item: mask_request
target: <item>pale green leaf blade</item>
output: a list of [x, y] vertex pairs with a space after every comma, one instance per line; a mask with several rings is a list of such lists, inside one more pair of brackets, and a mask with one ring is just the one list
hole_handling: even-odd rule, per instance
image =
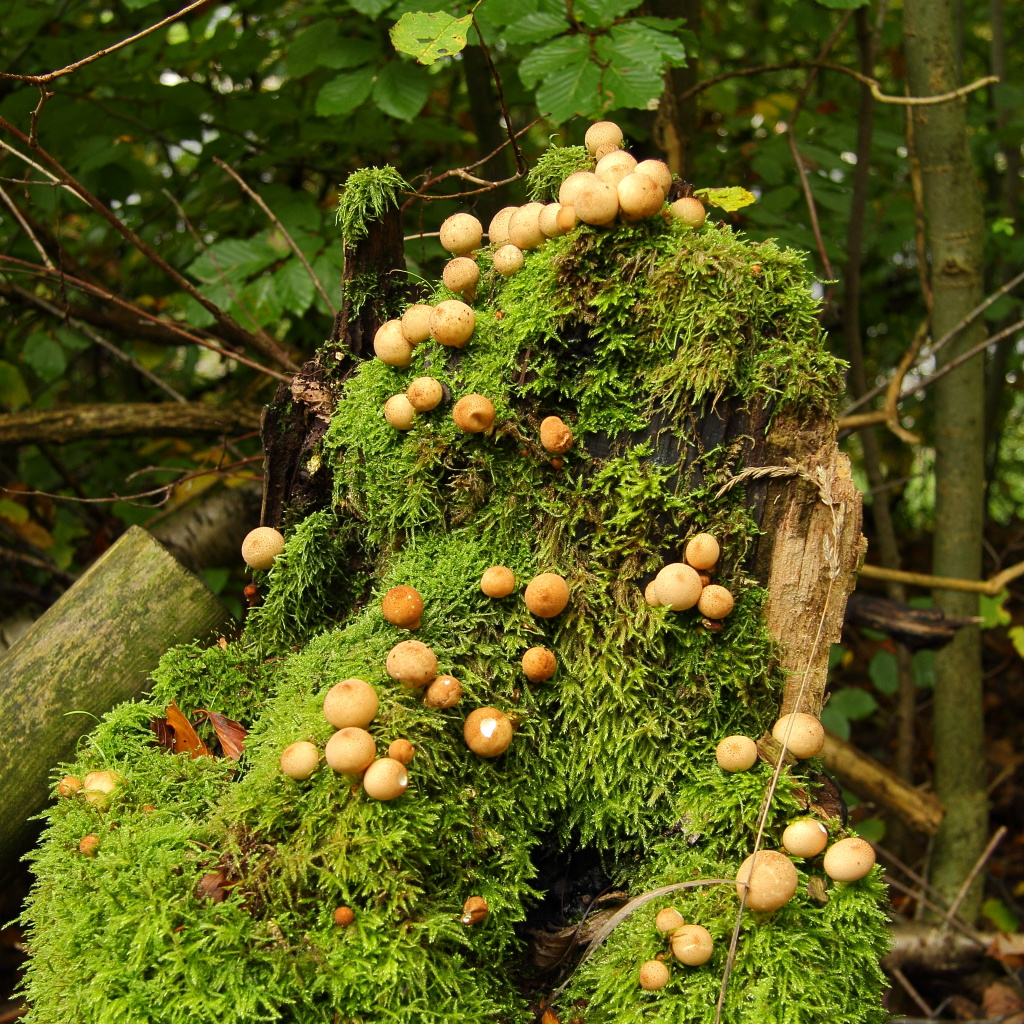
[[303, 315], [312, 303], [314, 298], [314, 284], [307, 270], [297, 258], [292, 258], [275, 274], [274, 283], [277, 296], [285, 310], [299, 316]]
[[536, 93], [537, 108], [556, 122], [562, 122], [573, 116], [593, 116], [600, 112], [600, 98], [601, 70], [597, 64], [585, 57], [547, 76]]
[[407, 13], [391, 28], [390, 35], [395, 49], [412, 56], [420, 63], [429, 66], [442, 57], [455, 55], [465, 49], [469, 29], [472, 23], [472, 15], [456, 19], [444, 11]]
[[717, 206], [728, 212], [733, 212], [756, 202], [757, 198], [753, 193], [742, 187], [735, 186], [722, 188], [706, 188], [697, 190], [694, 194], [699, 198], [703, 199], [712, 205]]
[[60, 377], [65, 371], [67, 364], [64, 351], [59, 343], [45, 334], [37, 332], [30, 335], [25, 343], [22, 355], [25, 361], [43, 381], [49, 383]]
[[373, 85], [376, 68], [368, 67], [349, 72], [343, 72], [324, 85], [317, 97], [315, 109], [318, 116], [336, 116], [350, 113], [369, 98]]
[[374, 86], [372, 97], [377, 106], [390, 116], [403, 121], [410, 121], [421, 111], [429, 95], [431, 86], [427, 72], [414, 64], [400, 60], [391, 60], [381, 71]]
[[589, 42], [584, 35], [574, 35], [557, 39], [534, 50], [521, 61], [519, 68], [520, 79], [527, 88], [533, 88], [542, 79], [556, 72], [566, 70], [569, 65], [580, 64], [588, 59], [589, 53]]
[[544, 41], [568, 30], [568, 23], [564, 17], [548, 12], [536, 12], [520, 19], [508, 26], [502, 33], [506, 42], [513, 44], [531, 43]]

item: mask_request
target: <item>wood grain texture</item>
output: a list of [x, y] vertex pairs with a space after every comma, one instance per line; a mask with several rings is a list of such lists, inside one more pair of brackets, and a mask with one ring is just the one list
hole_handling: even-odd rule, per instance
[[72, 757], [79, 739], [94, 727], [97, 718], [119, 703], [139, 695], [162, 654], [172, 645], [211, 636], [230, 622], [227, 611], [197, 577], [186, 571], [147, 531], [133, 526], [50, 608], [0, 660], [0, 775], [6, 782], [0, 793], [0, 863], [12, 859], [30, 843], [34, 831], [29, 819], [43, 809], [51, 795], [49, 775], [55, 764]]

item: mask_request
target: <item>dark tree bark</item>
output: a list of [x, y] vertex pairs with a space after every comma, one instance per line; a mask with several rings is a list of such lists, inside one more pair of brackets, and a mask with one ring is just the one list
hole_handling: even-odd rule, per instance
[[[654, 124], [655, 140], [671, 170], [685, 181], [689, 179], [692, 168], [693, 139], [698, 129], [699, 93], [681, 102], [677, 98], [697, 83], [699, 68], [697, 55], [691, 55], [685, 66], [667, 69], [664, 76], [664, 87]], [[699, 36], [702, 22], [702, 0], [649, 0], [650, 13], [658, 18], [686, 18], [686, 27]]]

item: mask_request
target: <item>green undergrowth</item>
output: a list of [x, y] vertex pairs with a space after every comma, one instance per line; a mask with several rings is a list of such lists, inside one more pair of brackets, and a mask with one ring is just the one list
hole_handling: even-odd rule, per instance
[[[484, 251], [475, 335], [463, 351], [420, 344], [408, 370], [369, 360], [344, 383], [319, 459], [333, 471], [333, 504], [289, 530], [284, 556], [257, 581], [264, 598], [239, 641], [207, 651], [181, 647], [164, 656], [148, 702], [120, 707], [106, 717], [64, 771], [117, 770], [125, 778], [107, 811], [67, 798], [54, 804], [34, 865], [39, 879], [27, 915], [34, 954], [26, 985], [32, 1024], [218, 1021], [511, 1024], [531, 1019], [522, 985], [529, 958], [523, 923], [545, 884], [533, 864], [542, 837], [596, 848], [615, 883], [634, 896], [660, 884], [733, 876], [750, 849], [770, 770], [727, 776], [716, 765], [713, 748], [724, 734], [758, 735], [774, 721], [784, 681], [762, 616], [766, 592], [748, 573], [758, 532], [741, 488], [717, 492], [742, 465], [739, 443], [702, 448], [694, 424], [715, 402], [758, 403], [810, 415], [830, 410], [838, 393], [840, 366], [824, 349], [802, 261], [792, 253], [711, 225], [695, 233], [658, 219], [612, 231], [579, 230], [529, 254], [521, 274], [502, 280]], [[878, 956], [886, 944], [880, 883], [831, 885], [823, 906], [803, 891], [776, 915], [745, 917], [724, 1020], [808, 1024], [880, 1022]], [[588, 1024], [649, 1021], [711, 1022], [738, 902], [733, 886], [709, 885], [651, 902], [626, 920], [576, 973], [557, 1006]], [[323, 747], [332, 732], [320, 709], [328, 687], [352, 675], [370, 682], [381, 699], [371, 730], [381, 753], [399, 736], [415, 744], [408, 792], [391, 803], [370, 801], [357, 784], [322, 767], [302, 783], [281, 775], [282, 748], [301, 738]], [[716, 534], [724, 551], [715, 577], [736, 595], [736, 609], [717, 633], [695, 614], [648, 607], [642, 586], [701, 529]], [[432, 711], [383, 671], [387, 652], [410, 634], [384, 621], [379, 598], [399, 583], [417, 587], [426, 607], [417, 633], [465, 690], [456, 708]], [[189, 715], [202, 708], [227, 714], [249, 730], [242, 762], [163, 752], [149, 725], [173, 699]], [[401, 434], [382, 417], [385, 400], [428, 372], [456, 399], [482, 392], [497, 409], [494, 430], [474, 436], [456, 430], [448, 399]], [[666, 904], [709, 928], [717, 941], [714, 959], [699, 969], [674, 964], [668, 988], [645, 994], [635, 982], [639, 964], [665, 949], [652, 918]], [[471, 754], [461, 736], [466, 713], [485, 704], [505, 711], [518, 729], [509, 751], [492, 761]], [[521, 599], [522, 584], [544, 570], [562, 574], [572, 591], [568, 608], [553, 620], [533, 617]], [[800, 810], [811, 782], [801, 770], [784, 775], [767, 821], [767, 847]], [[554, 413], [571, 423], [578, 441], [559, 466], [538, 444], [540, 419]], [[519, 665], [524, 650], [540, 643], [555, 652], [560, 667], [551, 682], [529, 685]], [[521, 586], [503, 601], [483, 596], [479, 576], [494, 563], [512, 567]], [[491, 913], [473, 928], [459, 923], [464, 900], [484, 896]], [[102, 841], [94, 859], [78, 854], [78, 840], [91, 831]], [[352, 927], [332, 923], [337, 906], [354, 908]], [[821, 866], [799, 862], [803, 882]]]

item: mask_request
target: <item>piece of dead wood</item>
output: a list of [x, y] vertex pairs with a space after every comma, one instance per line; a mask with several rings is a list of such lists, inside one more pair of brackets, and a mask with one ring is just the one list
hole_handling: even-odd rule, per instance
[[899, 922], [890, 928], [892, 946], [881, 962], [884, 969], [919, 970], [937, 972], [959, 971], [970, 967], [986, 956], [998, 960], [1011, 966], [1017, 956], [1024, 956], [1024, 940], [1021, 936], [998, 933], [967, 933], [916, 922]]
[[871, 594], [854, 591], [848, 599], [845, 623], [872, 628], [885, 633], [913, 650], [940, 648], [951, 641], [958, 630], [965, 625], [976, 624], [981, 620], [975, 617], [958, 618], [946, 617], [938, 608], [918, 608]]

